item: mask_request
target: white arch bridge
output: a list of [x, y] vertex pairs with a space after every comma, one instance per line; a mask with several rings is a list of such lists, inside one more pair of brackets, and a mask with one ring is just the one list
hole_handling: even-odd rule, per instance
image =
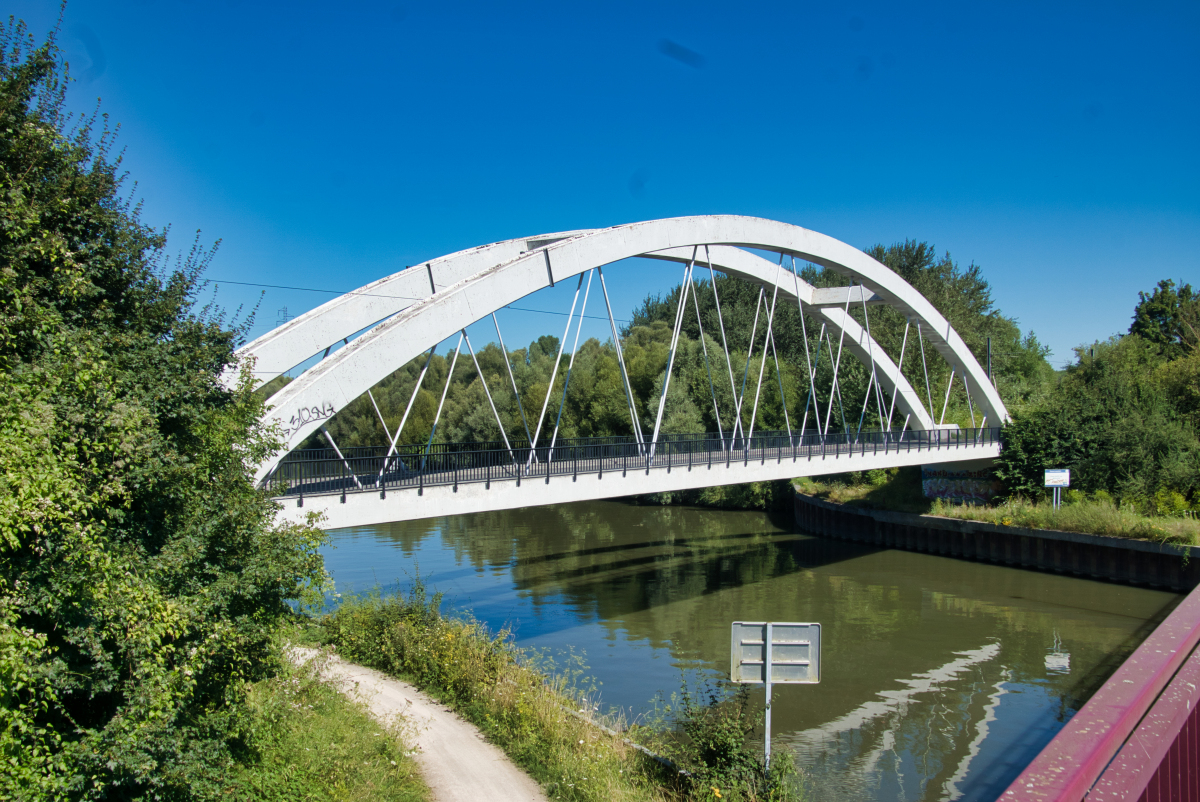
[[[510, 240], [444, 256], [368, 284], [281, 325], [238, 351], [241, 364], [251, 363], [257, 380], [268, 381], [324, 353], [323, 357], [271, 397], [267, 422], [280, 425], [287, 444], [260, 465], [255, 479], [272, 492], [289, 518], [320, 510], [330, 528], [858, 470], [997, 457], [998, 428], [1008, 417], [1003, 403], [975, 357], [932, 304], [890, 269], [850, 245], [801, 227], [760, 218], [716, 215], [668, 219]], [[566, 356], [566, 382], [577, 350], [565, 350], [573, 324], [576, 346], [589, 296], [602, 295], [623, 380], [632, 436], [565, 440], [558, 436], [554, 380], [539, 411], [521, 408], [522, 436], [506, 431], [492, 397], [494, 392], [520, 393], [494, 312], [560, 281], [574, 284], [574, 295], [552, 377]], [[748, 375], [756, 337], [752, 332], [744, 376], [734, 376], [717, 298], [722, 361], [704, 351], [716, 421], [723, 419], [714, 387], [727, 382], [733, 396], [732, 431], [686, 434], [663, 434], [661, 423], [682, 325], [693, 309], [704, 339], [695, 281], [719, 272], [759, 286], [754, 332], [763, 331], [758, 378]], [[484, 389], [501, 432], [497, 443], [451, 444], [397, 444], [437, 345], [458, 335], [445, 388], [427, 388], [444, 399], [463, 344], [475, 359], [466, 328], [490, 316], [495, 323], [512, 385]], [[666, 373], [653, 427], [639, 420], [602, 267], [636, 256], [682, 265], [682, 280]], [[755, 431], [768, 348], [775, 361], [773, 326], [780, 302], [798, 305], [806, 347], [808, 394], [803, 419], [792, 424], [784, 398], [785, 431]], [[398, 427], [393, 433], [379, 414], [389, 441], [376, 448], [340, 449], [324, 425], [335, 413], [365, 394], [395, 370], [428, 351], [429, 355]], [[841, 397], [838, 372], [853, 356], [871, 376], [861, 406], [880, 422], [879, 430], [865, 431], [844, 420], [845, 410], [858, 405]], [[899, 311], [907, 323], [895, 360], [871, 337], [869, 308], [883, 305]], [[847, 287], [815, 288], [798, 277], [796, 259], [828, 268], [850, 279]], [[964, 388], [973, 428], [943, 423], [955, 380]], [[944, 393], [931, 393], [926, 348], [951, 367]], [[914, 389], [901, 370], [920, 359], [925, 386]], [[296, 450], [310, 434], [322, 431], [330, 448]], [[814, 375], [821, 362], [832, 371], [832, 385], [819, 392]], [[810, 329], [816, 336], [816, 348], [808, 348]], [[850, 313], [861, 309], [862, 325]], [[835, 402], [843, 420], [834, 420]]]

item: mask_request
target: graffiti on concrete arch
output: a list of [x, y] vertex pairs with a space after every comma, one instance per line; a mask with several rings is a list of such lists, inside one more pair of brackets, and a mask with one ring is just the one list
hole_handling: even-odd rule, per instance
[[299, 407], [288, 420], [288, 425], [285, 429], [285, 435], [289, 436], [298, 431], [305, 425], [315, 420], [321, 420], [331, 418], [337, 411], [331, 403], [326, 402], [318, 405]]

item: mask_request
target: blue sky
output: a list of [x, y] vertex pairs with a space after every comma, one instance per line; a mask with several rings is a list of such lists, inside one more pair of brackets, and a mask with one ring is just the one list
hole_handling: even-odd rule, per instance
[[[71, 0], [61, 40], [77, 78], [71, 104], [89, 109], [98, 97], [121, 129], [126, 161], [149, 224], [172, 226], [173, 249], [186, 250], [196, 229], [223, 243], [208, 275], [216, 279], [344, 291], [440, 254], [509, 237], [688, 214], [733, 213], [775, 218], [810, 228], [862, 247], [914, 238], [983, 267], [999, 307], [1067, 359], [1073, 346], [1126, 330], [1138, 293], [1166, 277], [1200, 283], [1200, 113], [1200, 4], [812, 4], [650, 3], [360, 4], [161, 3]], [[614, 305], [621, 310], [679, 281], [677, 267], [614, 269]], [[281, 307], [295, 315], [331, 297], [320, 293], [269, 289], [253, 334], [270, 329]], [[511, 315], [503, 321], [510, 348], [541, 332], [562, 333], [559, 316]], [[19, 0], [9, 7], [39, 34], [54, 25], [57, 3]], [[256, 302], [260, 290], [225, 283], [219, 297], [227, 305]], [[529, 306], [565, 310], [571, 301], [561, 293], [531, 299]]]

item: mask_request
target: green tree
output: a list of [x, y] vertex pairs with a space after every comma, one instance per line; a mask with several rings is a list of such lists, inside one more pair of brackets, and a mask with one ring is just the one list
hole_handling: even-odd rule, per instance
[[121, 160], [111, 156], [114, 138], [105, 118], [73, 119], [63, 111], [68, 75], [53, 38], [39, 46], [18, 22], [0, 30], [0, 378], [0, 739], [1, 798], [218, 798], [223, 773], [247, 742], [242, 727], [245, 684], [272, 670], [272, 628], [323, 574], [315, 528], [276, 525], [274, 505], [251, 484], [252, 467], [277, 444], [259, 422], [263, 406], [245, 375], [237, 390], [225, 390], [218, 380], [245, 328], [231, 327], [210, 307], [195, 307], [200, 275], [212, 253], [196, 246], [172, 267], [165, 256], [166, 235], [139, 222], [137, 208], [121, 198]]
[[[1047, 350], [1031, 332], [1023, 335], [1016, 321], [995, 309], [990, 288], [977, 264], [962, 269], [947, 253], [939, 258], [930, 244], [909, 240], [889, 246], [875, 245], [866, 252], [910, 283], [944, 315], [982, 365], [986, 360], [988, 339], [992, 340], [994, 381], [1011, 410], [1035, 403], [1049, 385], [1053, 372], [1046, 360]], [[838, 338], [819, 340], [820, 326], [802, 320], [794, 302], [778, 304], [771, 331], [780, 364], [776, 372], [775, 355], [766, 350], [767, 367], [763, 374], [758, 428], [782, 429], [790, 421], [794, 428], [813, 430], [817, 416], [809, 398], [808, 362], [824, 351], [815, 371], [816, 399], [820, 402], [822, 426], [827, 419], [832, 431], [858, 427], [873, 428], [881, 425], [878, 404], [862, 405], [871, 382], [869, 369], [855, 358], [843, 358], [838, 371], [839, 393], [828, 404], [833, 387], [832, 353], [838, 352]], [[718, 338], [722, 321], [739, 394], [745, 376], [748, 400], [754, 398], [766, 342], [766, 310], [773, 297], [755, 285], [718, 274], [714, 282], [698, 281], [696, 289], [705, 334]], [[715, 389], [727, 427], [733, 425], [732, 398], [722, 344], [712, 339], [707, 352], [713, 372], [712, 391], [706, 379], [690, 382], [693, 400], [710, 429], [715, 429], [710, 398]], [[905, 377], [924, 399], [932, 394], [937, 414], [952, 369], [926, 345], [932, 392], [925, 393], [925, 378], [914, 330], [910, 332], [903, 368]], [[660, 326], [663, 342], [668, 344], [680, 293], [678, 286], [671, 293], [647, 297], [635, 311], [624, 333], [628, 343], [637, 330]], [[886, 306], [872, 306], [867, 319], [861, 307], [849, 311], [860, 324], [868, 324], [873, 337], [894, 360], [900, 354], [906, 321], [900, 313]], [[946, 421], [970, 426], [972, 416], [961, 378], [955, 377]], [[846, 286], [848, 278], [832, 270], [802, 265], [800, 278], [817, 287]], [[698, 342], [700, 326], [690, 308], [681, 326], [684, 342]], [[745, 374], [752, 332], [755, 336], [749, 374]], [[665, 344], [661, 364], [654, 363], [658, 373], [666, 369]], [[747, 401], [743, 425], [748, 425], [752, 403]], [[715, 298], [720, 297], [721, 315], [717, 315]], [[782, 415], [786, 398], [788, 419]], [[638, 391], [648, 396], [648, 385]]]
[[1174, 358], [1195, 348], [1197, 340], [1197, 316], [1200, 312], [1200, 295], [1194, 291], [1190, 284], [1182, 282], [1177, 290], [1173, 280], [1163, 279], [1151, 293], [1139, 292], [1139, 301], [1135, 308], [1133, 319], [1129, 332], [1161, 347], [1168, 357]]
[[995, 471], [1013, 495], [1037, 496], [1042, 493], [1044, 468], [1072, 468], [1072, 485], [1087, 492], [1103, 490], [1120, 499], [1149, 509], [1149, 501], [1162, 488], [1194, 497], [1200, 487], [1200, 436], [1190, 416], [1195, 415], [1197, 369], [1195, 359], [1168, 361], [1157, 344], [1132, 334], [1097, 344], [1094, 357], [1084, 358], [1085, 348], [1077, 349], [1077, 362], [1068, 368], [1040, 406], [1018, 412], [1003, 434], [1003, 446]]

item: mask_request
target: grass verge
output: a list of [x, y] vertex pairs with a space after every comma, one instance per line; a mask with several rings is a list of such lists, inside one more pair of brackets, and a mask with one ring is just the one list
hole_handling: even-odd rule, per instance
[[399, 733], [376, 722], [364, 709], [318, 678], [314, 666], [294, 667], [285, 663], [278, 675], [255, 684], [250, 691], [247, 740], [251, 747], [230, 773], [221, 798], [273, 802], [301, 800], [419, 802], [428, 799], [428, 790], [419, 775], [415, 761], [405, 751]]
[[740, 708], [725, 706], [722, 713], [697, 712], [691, 731], [681, 725], [671, 734], [655, 731], [656, 743], [672, 745], [672, 757], [688, 774], [669, 769], [637, 749], [617, 733], [623, 722], [602, 719], [587, 695], [576, 690], [577, 675], [512, 644], [507, 631], [493, 634], [476, 621], [447, 618], [440, 615], [440, 593], [429, 597], [419, 580], [407, 597], [374, 595], [349, 599], [322, 621], [328, 642], [347, 660], [378, 669], [410, 682], [450, 706], [474, 724], [544, 788], [551, 799], [605, 802], [628, 800], [733, 800], [787, 802], [801, 796], [789, 758], [778, 759], [773, 769], [776, 781], [768, 787], [761, 763], [746, 739], [755, 722]]
[[852, 507], [932, 515], [985, 522], [993, 524], [1123, 537], [1191, 545], [1200, 545], [1200, 520], [1186, 512], [1176, 515], [1147, 515], [1131, 503], [1119, 504], [1106, 494], [1100, 493], [1090, 498], [1078, 491], [1067, 491], [1061, 508], [1056, 511], [1048, 500], [1034, 501], [1018, 498], [991, 505], [962, 504], [923, 497], [919, 466], [833, 475], [818, 480], [806, 477], [795, 481], [794, 486], [799, 493]]
[[990, 507], [949, 503], [938, 500], [931, 505], [931, 514], [947, 517], [981, 521], [1000, 525], [1047, 529], [1142, 539], [1189, 545], [1200, 545], [1200, 522], [1194, 518], [1149, 516], [1106, 499], [1080, 499], [1065, 503], [1056, 511], [1049, 501], [1036, 502], [1017, 498]]

